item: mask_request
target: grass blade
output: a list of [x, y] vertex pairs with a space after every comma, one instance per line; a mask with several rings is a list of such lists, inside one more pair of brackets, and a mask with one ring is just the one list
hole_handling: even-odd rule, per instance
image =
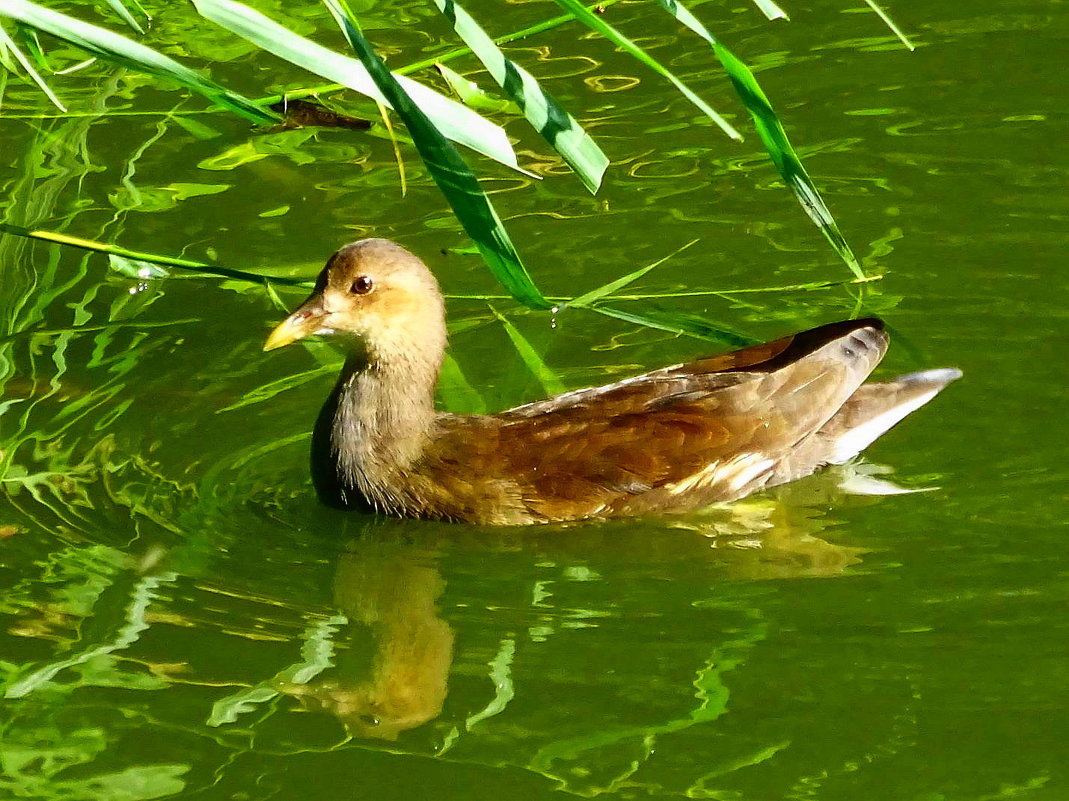
[[769, 20], [782, 19], [789, 19], [788, 15], [776, 3], [771, 0], [754, 0], [754, 3]]
[[0, 0], [0, 16], [6, 16], [65, 41], [99, 57], [120, 63], [142, 72], [172, 80], [255, 123], [275, 122], [279, 117], [239, 94], [230, 91], [170, 58], [124, 36], [24, 0]]
[[[564, 14], [495, 38], [495, 43], [499, 45], [506, 44], [533, 36], [576, 21], [572, 14]], [[470, 50], [466, 47], [460, 47], [399, 67], [394, 72], [398, 75], [409, 75], [445, 62], [470, 55]], [[288, 90], [285, 97], [296, 98], [312, 97], [337, 91], [346, 87], [337, 83], [304, 87]], [[591, 10], [597, 9], [603, 10], [622, 0], [602, 0], [602, 2], [590, 5]], [[273, 103], [284, 99], [282, 94], [259, 99], [265, 103]]]
[[777, 169], [805, 211], [856, 277], [864, 278], [864, 272], [790, 142], [770, 102], [750, 69], [718, 40], [677, 0], [657, 0], [657, 2], [678, 20], [708, 43], [723, 66], [743, 104], [751, 114], [758, 134]]
[[[838, 287], [870, 283], [884, 279], [882, 275], [875, 275], [862, 278], [853, 278], [838, 280], [809, 282], [786, 285], [763, 287], [693, 290], [680, 291], [674, 292], [631, 294], [614, 296], [616, 300], [659, 300], [701, 297], [720, 297], [738, 302], [738, 296], [742, 295], [766, 293], [808, 292]], [[761, 308], [751, 304], [750, 308]]]
[[573, 14], [576, 19], [607, 38], [614, 44], [667, 79], [691, 102], [718, 125], [730, 138], [741, 141], [742, 135], [722, 117], [702, 100], [677, 77], [656, 60], [593, 12], [589, 10], [577, 0], [555, 0], [558, 4]]
[[473, 81], [466, 78], [443, 63], [436, 63], [434, 67], [461, 101], [467, 106], [482, 113], [503, 113], [513, 115], [517, 115], [521, 112], [515, 103], [504, 98], [492, 96], [482, 89]]
[[5, 31], [0, 26], [0, 65], [9, 73], [17, 73], [18, 67], [15, 61], [11, 60], [11, 51], [9, 48], [8, 43], [12, 41]]
[[579, 308], [589, 307], [593, 303], [632, 283], [643, 276], [654, 268], [657, 264], [651, 264], [630, 273], [581, 295], [562, 305], [566, 307]]
[[566, 391], [566, 387], [554, 371], [549, 367], [530, 343], [508, 319], [491, 307], [493, 313], [501, 323], [514, 346], [525, 364], [536, 379], [544, 392], [549, 396], [557, 395]]
[[107, 0], [108, 5], [131, 27], [139, 33], [143, 35], [145, 31], [126, 7], [121, 0]]
[[281, 379], [257, 387], [247, 392], [234, 402], [216, 410], [216, 414], [225, 413], [270, 400], [282, 393], [323, 377], [333, 377], [337, 372], [341, 364], [332, 362], [301, 372], [285, 376]]
[[127, 258], [112, 253], [108, 255], [109, 265], [112, 269], [125, 277], [139, 280], [166, 278], [171, 274], [163, 267], [146, 262]]
[[500, 87], [519, 107], [530, 124], [565, 160], [592, 194], [598, 190], [605, 170], [609, 163], [606, 156], [586, 132], [529, 73], [506, 57], [494, 42], [465, 10], [453, 0], [433, 0], [440, 11], [449, 19], [458, 35], [483, 64]]
[[[284, 60], [381, 102], [390, 103], [361, 61], [339, 54], [296, 34], [262, 14], [234, 0], [192, 0], [201, 15]], [[501, 128], [458, 103], [411, 79], [395, 75], [395, 82], [402, 83], [406, 94], [437, 127], [447, 137], [514, 169], [518, 168], [515, 154], [505, 133]]]
[[614, 307], [598, 304], [588, 308], [604, 315], [642, 326], [684, 335], [713, 342], [724, 343], [734, 347], [740, 347], [755, 344], [758, 340], [745, 334], [726, 327], [715, 325], [700, 317], [677, 311], [645, 307], [641, 313], [626, 311]]
[[447, 352], [441, 368], [437, 390], [437, 396], [442, 402], [445, 408], [451, 412], [465, 414], [484, 414], [487, 410], [486, 403], [478, 391], [470, 384], [456, 360]]
[[580, 308], [588, 307], [594, 302], [603, 298], [632, 283], [663, 263], [699, 241], [696, 238], [674, 252], [653, 263], [601, 286], [575, 298], [563, 305]]
[[21, 24], [16, 30], [17, 38], [21, 39], [24, 48], [41, 69], [49, 72], [53, 71], [40, 43], [38, 31]]
[[67, 109], [37, 72], [29, 61], [4, 29], [0, 26], [0, 50], [12, 54], [29, 76], [56, 107], [66, 114]]
[[[502, 45], [526, 39], [545, 32], [575, 22], [574, 14], [569, 13], [550, 18], [519, 30], [494, 38], [495, 44]], [[440, 63], [469, 55], [471, 51], [466, 46], [457, 48], [404, 66], [396, 71], [401, 74], [411, 74]], [[597, 10], [601, 12], [622, 0], [603, 0], [598, 3], [588, 5], [591, 11]]]
[[864, 0], [867, 5], [876, 13], [887, 26], [911, 52], [916, 49], [914, 44], [894, 22], [885, 11], [872, 0]]
[[405, 124], [423, 161], [465, 230], [479, 248], [485, 262], [500, 282], [518, 301], [531, 308], [549, 309], [552, 305], [535, 286], [523, 265], [496, 211], [470, 169], [455, 148], [442, 135], [423, 111], [413, 101], [385, 65], [361, 32], [343, 0], [324, 0], [356, 54], [364, 64], [379, 90]]
[[402, 199], [407, 196], [407, 175], [404, 160], [399, 141], [385, 105], [380, 101], [376, 101], [376, 107], [382, 121], [391, 145], [398, 171], [399, 187]]
[[88, 251], [102, 253], [130, 260], [175, 267], [186, 270], [259, 284], [272, 283], [312, 288], [314, 281], [298, 279], [281, 276], [270, 276], [222, 267], [217, 265], [180, 258], [135, 251], [120, 246], [72, 236], [56, 232], [37, 229], [30, 229], [8, 223], [0, 222], [0, 232], [77, 248]]

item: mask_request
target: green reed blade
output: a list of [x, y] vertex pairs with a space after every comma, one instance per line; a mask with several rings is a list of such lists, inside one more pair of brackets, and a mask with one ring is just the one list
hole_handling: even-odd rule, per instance
[[589, 307], [593, 311], [611, 317], [642, 326], [740, 347], [758, 343], [758, 339], [726, 327], [716, 325], [701, 317], [673, 310], [645, 307], [642, 312], [625, 311], [615, 307], [599, 304]]
[[311, 288], [315, 281], [278, 276], [271, 276], [223, 267], [194, 260], [136, 251], [116, 245], [96, 241], [45, 230], [25, 228], [21, 226], [0, 222], [0, 232], [106, 254], [130, 260], [175, 267], [196, 272], [260, 284], [267, 282], [279, 284]]
[[[144, 30], [121, 0], [107, 0], [107, 3], [126, 23], [140, 34], [145, 34]], [[144, 13], [144, 8], [140, 10]]]
[[718, 125], [728, 136], [736, 140], [743, 140], [742, 135], [722, 117], [691, 90], [676, 76], [637, 45], [576, 0], [556, 0], [557, 3], [574, 15], [576, 19], [604, 36], [617, 46], [670, 81], [685, 97]]
[[487, 412], [487, 405], [481, 394], [471, 385], [457, 361], [447, 352], [443, 361], [436, 393], [443, 406], [452, 413], [471, 414], [483, 414]]
[[[66, 112], [67, 108], [58, 98], [22, 52], [12, 38], [0, 26], [0, 50], [13, 56], [26, 72], [29, 77], [34, 81], [50, 101], [62, 112]], [[4, 66], [13, 71], [13, 65], [9, 66], [5, 59]]]
[[668, 255], [653, 263], [592, 290], [569, 301], [565, 305], [571, 307], [588, 307], [594, 302], [607, 296], [632, 283], [644, 275], [698, 242], [699, 240], [695, 239]]
[[262, 385], [247, 392], [234, 402], [217, 410], [217, 414], [225, 413], [270, 400], [280, 394], [322, 377], [336, 375], [341, 365], [340, 360], [291, 374], [277, 380]]
[[751, 114], [756, 129], [772, 161], [806, 213], [824, 235], [850, 270], [859, 278], [865, 277], [862, 268], [787, 137], [786, 133], [770, 102], [750, 69], [718, 40], [677, 0], [656, 0], [660, 5], [680, 22], [706, 41], [722, 64], [743, 104]]
[[774, 2], [771, 0], [754, 0], [755, 4], [759, 9], [769, 20], [782, 19], [789, 19], [788, 14]]
[[6, 16], [63, 40], [99, 57], [120, 63], [142, 72], [174, 81], [253, 122], [262, 123], [278, 121], [279, 117], [241, 95], [231, 91], [164, 55], [124, 36], [24, 0], [0, 0], [0, 16]]
[[[289, 30], [260, 13], [234, 0], [193, 0], [195, 8], [201, 15], [280, 58], [379, 101], [386, 103], [386, 99], [369, 73], [367, 67], [358, 60], [336, 53]], [[455, 101], [409, 78], [397, 75], [395, 81], [402, 83], [406, 93], [445, 136], [514, 169], [518, 169], [515, 153], [504, 131], [498, 126]]]
[[483, 89], [475, 82], [465, 77], [443, 63], [436, 63], [434, 67], [461, 102], [470, 108], [481, 113], [500, 113], [515, 116], [520, 115], [519, 107], [512, 101], [502, 97], [492, 95]]
[[[504, 35], [494, 38], [494, 42], [499, 45], [506, 44], [533, 36], [575, 21], [573, 14], [564, 14]], [[428, 58], [404, 65], [393, 71], [399, 75], [409, 75], [445, 62], [470, 55], [470, 49], [466, 47], [457, 47]], [[301, 98], [312, 97], [337, 91], [346, 87], [338, 83], [309, 86], [288, 90], [285, 95], [274, 95], [262, 98], [257, 101], [268, 105], [282, 100], [286, 97], [291, 98]], [[605, 9], [622, 0], [604, 0], [597, 4], [589, 5], [590, 9]]]
[[575, 119], [525, 70], [506, 57], [494, 42], [462, 7], [453, 0], [433, 0], [440, 11], [449, 19], [458, 35], [482, 63], [505, 93], [517, 104], [530, 124], [568, 163], [591, 193], [597, 192], [609, 160]]
[[537, 351], [515, 326], [495, 309], [491, 307], [493, 313], [501, 323], [515, 348], [525, 364], [546, 394], [552, 396], [566, 391], [566, 387], [557, 375], [541, 357]]
[[911, 52], [915, 50], [915, 46], [902, 30], [898, 27], [886, 12], [872, 0], [863, 0], [881, 19], [887, 26]]
[[484, 260], [497, 279], [518, 301], [531, 308], [549, 309], [552, 305], [536, 287], [526, 270], [489, 198], [480, 186], [474, 174], [452, 144], [446, 139], [422, 110], [412, 100], [362, 34], [343, 0], [324, 0], [340, 26], [350, 45], [363, 63], [379, 89], [405, 124], [421, 157], [464, 229], [476, 244]]

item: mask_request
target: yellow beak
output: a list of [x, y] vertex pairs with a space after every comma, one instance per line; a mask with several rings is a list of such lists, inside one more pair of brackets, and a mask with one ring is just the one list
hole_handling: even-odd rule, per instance
[[263, 351], [270, 351], [290, 344], [303, 338], [316, 333], [324, 328], [324, 321], [327, 313], [323, 306], [322, 300], [319, 295], [312, 295], [298, 309], [275, 328], [270, 334], [263, 347]]

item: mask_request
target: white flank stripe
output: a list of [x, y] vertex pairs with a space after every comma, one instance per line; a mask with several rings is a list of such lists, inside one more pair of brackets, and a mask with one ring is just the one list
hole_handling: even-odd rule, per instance
[[731, 493], [736, 493], [774, 466], [775, 461], [760, 454], [751, 452], [740, 454], [724, 464], [714, 461], [699, 471], [665, 488], [672, 494], [679, 495], [696, 489], [709, 487], [722, 482]]

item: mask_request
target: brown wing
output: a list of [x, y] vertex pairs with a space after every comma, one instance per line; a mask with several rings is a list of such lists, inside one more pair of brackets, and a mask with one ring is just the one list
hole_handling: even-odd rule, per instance
[[739, 372], [772, 372], [803, 358], [831, 342], [849, 337], [855, 332], [864, 329], [875, 329], [884, 340], [877, 363], [886, 349], [886, 336], [882, 333], [884, 326], [880, 319], [868, 318], [828, 324], [767, 343], [758, 344], [727, 353], [706, 357], [690, 362], [667, 367], [604, 386], [580, 389], [510, 409], [499, 414], [500, 418], [531, 417], [577, 405], [597, 403], [619, 397], [621, 404], [625, 404], [634, 384], [639, 383], [666, 396], [687, 391], [699, 376], [709, 377], [707, 387], [732, 386], [748, 379]]
[[490, 418], [445, 418], [439, 453], [450, 455], [441, 470], [450, 484], [463, 483], [475, 495], [492, 496], [503, 505], [534, 520], [556, 520], [685, 509], [742, 496], [762, 486], [782, 458], [833, 415], [873, 369], [886, 348], [886, 336], [870, 320], [827, 326], [776, 342], [649, 373], [605, 387], [582, 390], [507, 411]]

